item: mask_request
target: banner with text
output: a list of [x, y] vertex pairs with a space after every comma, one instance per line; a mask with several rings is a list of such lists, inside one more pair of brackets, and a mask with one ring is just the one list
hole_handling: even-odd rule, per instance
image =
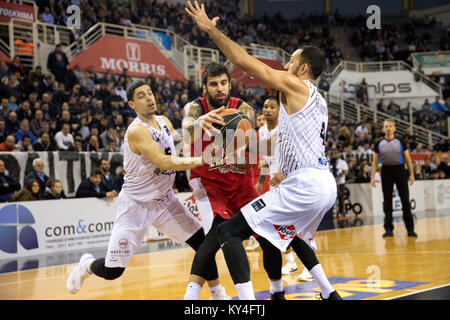
[[330, 86], [330, 94], [336, 96], [340, 96], [340, 92], [341, 86], [339, 85], [343, 79], [354, 93], [357, 90], [363, 78], [365, 78], [369, 90], [374, 92], [375, 97], [367, 97], [370, 99], [375, 99], [412, 98], [424, 98], [435, 97], [438, 93], [421, 81], [417, 82], [414, 77], [414, 73], [407, 70], [374, 72], [358, 72], [347, 70], [342, 70]]
[[0, 22], [8, 22], [12, 19], [16, 18], [17, 19], [27, 20], [31, 22], [35, 21], [34, 7], [29, 5], [24, 5], [10, 2], [0, 1]]
[[95, 42], [85, 50], [80, 53], [71, 60], [70, 65], [74, 68], [78, 63], [84, 71], [93, 64], [96, 73], [105, 73], [109, 68], [113, 74], [121, 74], [125, 68], [131, 76], [144, 78], [151, 74], [158, 78], [163, 78], [168, 77], [172, 80], [185, 80], [184, 76], [162, 53], [153, 43], [144, 41], [127, 39], [122, 37], [110, 35], [105, 35]]

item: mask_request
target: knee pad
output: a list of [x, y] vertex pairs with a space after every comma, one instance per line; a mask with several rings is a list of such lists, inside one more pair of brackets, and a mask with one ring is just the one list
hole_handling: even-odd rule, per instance
[[120, 267], [112, 268], [104, 267], [105, 274], [104, 275], [104, 279], [109, 280], [113, 280], [119, 278], [123, 273], [125, 269]]

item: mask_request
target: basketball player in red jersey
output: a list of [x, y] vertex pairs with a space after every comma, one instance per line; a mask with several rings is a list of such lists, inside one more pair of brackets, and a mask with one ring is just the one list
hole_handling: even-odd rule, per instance
[[[207, 234], [202, 244], [194, 257], [190, 279], [184, 299], [189, 300], [197, 300], [201, 289], [201, 285], [204, 281], [204, 276], [220, 248], [217, 233], [217, 226], [232, 217], [244, 205], [248, 203], [258, 196], [253, 180], [252, 172], [236, 172], [232, 166], [228, 166], [211, 169], [209, 165], [204, 165], [191, 170], [190, 183], [198, 206], [200, 221]], [[202, 80], [203, 91], [207, 96], [189, 103], [184, 107], [182, 128], [185, 142], [191, 144], [191, 154], [200, 154], [213, 140], [209, 138], [216, 130], [213, 125], [225, 125], [219, 113], [226, 108], [237, 109], [243, 112], [250, 120], [253, 128], [255, 124], [255, 117], [253, 108], [240, 99], [231, 97], [231, 86], [229, 73], [225, 66], [214, 62], [205, 67]], [[262, 237], [257, 237], [263, 251], [264, 266], [270, 280], [271, 299], [284, 299], [284, 294], [281, 276], [282, 259], [280, 251]]]

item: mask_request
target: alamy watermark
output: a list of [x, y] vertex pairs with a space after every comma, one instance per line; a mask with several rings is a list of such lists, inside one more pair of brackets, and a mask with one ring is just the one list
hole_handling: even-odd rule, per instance
[[381, 10], [379, 6], [375, 5], [371, 5], [367, 7], [366, 14], [370, 14], [366, 21], [366, 25], [369, 30], [377, 29], [381, 29]]
[[81, 29], [81, 16], [80, 11], [81, 13], [80, 7], [76, 5], [72, 5], [67, 8], [66, 13], [69, 15], [66, 24], [67, 27], [71, 29]]

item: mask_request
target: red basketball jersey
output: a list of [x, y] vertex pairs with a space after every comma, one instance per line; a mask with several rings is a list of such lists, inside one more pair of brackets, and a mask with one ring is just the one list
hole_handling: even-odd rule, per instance
[[[206, 183], [210, 182], [219, 185], [222, 190], [233, 191], [248, 187], [249, 185], [253, 185], [253, 178], [251, 173], [243, 174], [228, 172], [221, 172], [219, 168], [210, 170], [210, 166], [207, 164], [191, 169], [190, 179], [198, 178], [202, 178], [202, 183]], [[200, 150], [194, 150], [195, 143], [191, 145], [191, 155], [199, 156], [212, 141], [212, 139], [208, 141], [203, 140], [201, 145], [202, 149]], [[230, 97], [228, 108], [235, 109], [241, 105], [243, 101], [238, 98]], [[201, 104], [203, 108], [203, 114], [210, 112], [207, 102], [207, 96], [198, 100]], [[205, 134], [202, 130], [202, 136]]]

